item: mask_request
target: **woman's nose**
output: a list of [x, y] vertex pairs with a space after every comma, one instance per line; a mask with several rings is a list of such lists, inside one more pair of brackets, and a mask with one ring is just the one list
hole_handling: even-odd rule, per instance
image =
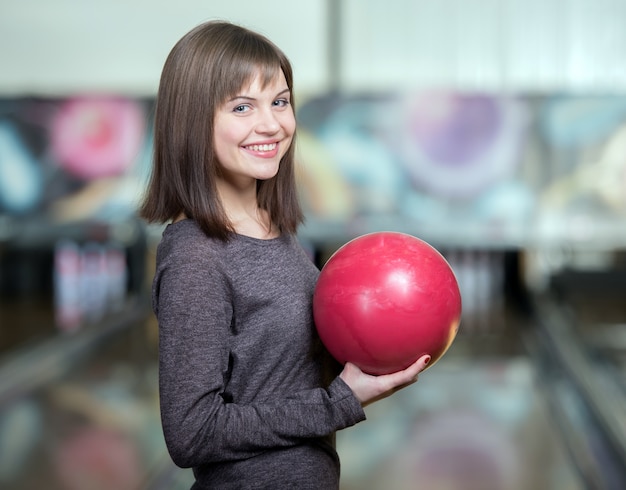
[[257, 132], [262, 133], [269, 134], [273, 134], [279, 131], [281, 126], [279, 121], [276, 115], [271, 110], [267, 110], [260, 113], [256, 128]]

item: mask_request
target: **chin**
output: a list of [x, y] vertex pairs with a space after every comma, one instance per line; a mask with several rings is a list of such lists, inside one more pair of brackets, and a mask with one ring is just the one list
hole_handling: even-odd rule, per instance
[[276, 167], [266, 169], [265, 171], [261, 172], [258, 173], [256, 177], [257, 180], [269, 180], [273, 178], [277, 175], [279, 169], [279, 165], [274, 166]]

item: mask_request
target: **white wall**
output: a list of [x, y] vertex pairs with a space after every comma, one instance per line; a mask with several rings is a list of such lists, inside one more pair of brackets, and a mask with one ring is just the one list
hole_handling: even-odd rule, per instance
[[234, 21], [263, 32], [280, 46], [293, 62], [299, 89], [324, 86], [328, 78], [326, 71], [325, 0], [308, 0], [304, 2], [285, 0], [55, 0], [0, 0], [0, 95], [32, 93], [41, 94], [61, 94], [90, 91], [112, 91], [130, 94], [149, 95], [155, 93], [163, 63], [173, 44], [187, 31], [204, 20], [219, 18]]
[[343, 82], [349, 88], [428, 85], [460, 87], [466, 89], [541, 91], [565, 90], [602, 92], [607, 91], [626, 91], [626, 0], [343, 0], [350, 15], [345, 15]]
[[[360, 90], [438, 86], [472, 89], [532, 91], [626, 92], [626, 0], [335, 0], [342, 8], [339, 53], [342, 61], [338, 76], [342, 89]], [[151, 0], [0, 0], [0, 95], [23, 94], [59, 94], [89, 91], [110, 91], [151, 96], [155, 91], [163, 61], [175, 41], [190, 28], [209, 18], [225, 18], [262, 31], [283, 48], [294, 63], [298, 92], [320, 92], [328, 89], [332, 79], [328, 59], [328, 0]]]

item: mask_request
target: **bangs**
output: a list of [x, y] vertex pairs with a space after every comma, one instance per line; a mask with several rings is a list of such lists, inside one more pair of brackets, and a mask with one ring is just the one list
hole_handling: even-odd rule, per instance
[[221, 67], [221, 75], [215, 78], [220, 82], [214, 93], [220, 104], [237, 95], [242, 88], [249, 85], [258, 77], [262, 89], [272, 82], [283, 72], [289, 89], [293, 90], [292, 83], [291, 68], [287, 60], [280, 57], [282, 53], [278, 52], [276, 47], [254, 37], [251, 39], [242, 39], [240, 43], [233, 45], [229, 52], [223, 53]]
[[279, 76], [281, 72], [281, 68], [279, 64], [270, 65], [266, 64], [251, 63], [245, 66], [239, 63], [235, 69], [231, 74], [225, 84], [220, 101], [222, 103], [231, 98], [239, 94], [242, 88], [249, 87], [258, 76], [262, 90]]

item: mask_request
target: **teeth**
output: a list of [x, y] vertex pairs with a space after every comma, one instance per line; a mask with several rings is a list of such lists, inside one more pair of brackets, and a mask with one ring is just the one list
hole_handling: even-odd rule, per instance
[[275, 149], [276, 147], [276, 142], [271, 144], [256, 145], [252, 145], [245, 147], [252, 151], [271, 151]]

